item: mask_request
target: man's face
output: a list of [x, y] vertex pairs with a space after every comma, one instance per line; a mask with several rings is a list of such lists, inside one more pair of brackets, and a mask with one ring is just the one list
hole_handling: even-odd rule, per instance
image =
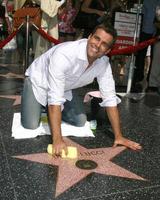
[[111, 50], [110, 45], [112, 42], [113, 38], [110, 34], [106, 33], [103, 29], [97, 29], [95, 33], [93, 35], [91, 34], [88, 39], [87, 49], [87, 53], [88, 59], [90, 64], [96, 60], [96, 59], [101, 57], [106, 54]]

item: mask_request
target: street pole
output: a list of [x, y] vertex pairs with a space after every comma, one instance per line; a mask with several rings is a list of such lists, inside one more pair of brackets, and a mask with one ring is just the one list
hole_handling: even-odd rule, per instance
[[27, 15], [26, 18], [26, 37], [25, 52], [25, 67], [24, 71], [28, 68], [29, 60], [29, 15]]
[[[132, 53], [131, 58], [128, 77], [127, 92], [125, 93], [129, 94], [131, 90], [132, 82], [134, 73], [135, 63], [135, 58], [134, 53]], [[136, 44], [137, 36], [138, 32], [139, 18], [140, 14], [140, 10], [141, 0], [139, 0], [138, 3], [137, 9], [136, 20], [135, 26], [134, 37], [133, 46], [137, 45]]]

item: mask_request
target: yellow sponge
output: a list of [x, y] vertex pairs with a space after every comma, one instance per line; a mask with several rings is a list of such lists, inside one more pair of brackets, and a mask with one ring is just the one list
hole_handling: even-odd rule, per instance
[[[73, 159], [77, 158], [78, 153], [77, 152], [77, 148], [72, 146], [68, 146], [67, 148], [68, 150], [68, 154], [66, 155], [64, 150], [62, 150], [62, 153], [61, 157], [64, 158], [68, 158]], [[52, 144], [48, 144], [47, 150], [48, 154], [51, 154], [52, 156]]]

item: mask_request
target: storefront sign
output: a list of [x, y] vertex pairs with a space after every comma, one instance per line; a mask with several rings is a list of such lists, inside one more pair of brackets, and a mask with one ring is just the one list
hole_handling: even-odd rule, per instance
[[[115, 14], [115, 19], [114, 26], [117, 31], [118, 36], [115, 47], [116, 46], [118, 48], [122, 48], [133, 45], [134, 43], [134, 38], [136, 26], [137, 15], [135, 13], [117, 12]], [[141, 24], [142, 16], [140, 13], [139, 17], [138, 28], [137, 27], [136, 37], [137, 35], [136, 40], [138, 40], [140, 34], [140, 30]]]

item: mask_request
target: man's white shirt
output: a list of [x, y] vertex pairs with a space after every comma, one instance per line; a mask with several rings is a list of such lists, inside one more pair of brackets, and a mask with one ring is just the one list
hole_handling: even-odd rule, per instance
[[100, 92], [103, 100], [100, 105], [103, 107], [112, 106], [116, 106], [121, 100], [116, 96], [115, 87], [115, 83], [112, 74], [112, 72], [108, 57], [104, 56], [94, 61], [92, 65], [88, 68], [89, 63], [87, 57], [87, 39], [82, 39], [75, 41], [62, 43], [53, 47], [34, 61], [26, 71], [25, 75], [30, 77], [32, 84], [34, 94], [38, 102], [44, 106], [49, 105], [62, 105], [67, 100], [72, 100], [72, 89], [80, 88], [93, 82], [96, 77], [98, 82]]

